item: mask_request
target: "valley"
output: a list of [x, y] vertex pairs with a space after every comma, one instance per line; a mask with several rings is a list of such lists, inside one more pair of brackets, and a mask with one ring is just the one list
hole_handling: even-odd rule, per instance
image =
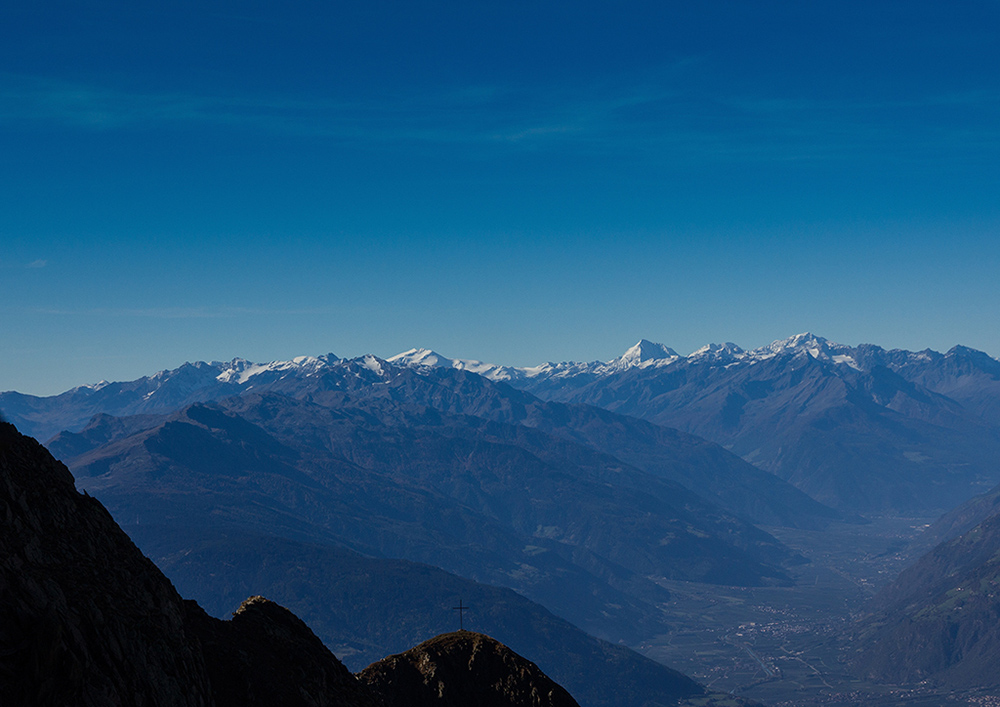
[[661, 584], [671, 592], [671, 600], [661, 607], [671, 623], [681, 628], [645, 641], [638, 649], [649, 657], [671, 665], [716, 690], [733, 693], [777, 707], [808, 705], [887, 707], [900, 704], [928, 707], [944, 704], [990, 705], [1000, 703], [1000, 691], [944, 691], [925, 685], [900, 687], [863, 681], [849, 671], [844, 660], [853, 648], [844, 633], [869, 599], [896, 577], [901, 570], [915, 559], [906, 546], [936, 517], [877, 517], [866, 525], [837, 523], [822, 531], [767, 528], [777, 538], [813, 561], [793, 569], [794, 587], [726, 587], [661, 580]]

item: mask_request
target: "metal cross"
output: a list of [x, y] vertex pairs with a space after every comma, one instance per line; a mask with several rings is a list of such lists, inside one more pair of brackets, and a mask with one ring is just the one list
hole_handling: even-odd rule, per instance
[[459, 605], [451, 608], [459, 612], [460, 620], [460, 631], [464, 630], [463, 617], [464, 611], [470, 610], [468, 606], [464, 606], [461, 599], [460, 600]]

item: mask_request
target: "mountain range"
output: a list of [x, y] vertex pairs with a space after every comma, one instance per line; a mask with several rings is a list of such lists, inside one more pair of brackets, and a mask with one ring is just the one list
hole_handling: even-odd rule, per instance
[[44, 440], [62, 431], [79, 431], [98, 413], [119, 417], [172, 412], [191, 403], [219, 400], [251, 391], [288, 390], [334, 374], [345, 367], [372, 371], [454, 369], [515, 387], [547, 401], [587, 404], [690, 433], [716, 443], [850, 517], [860, 513], [944, 511], [1000, 483], [1000, 471], [995, 461], [1000, 451], [1000, 362], [983, 353], [959, 345], [947, 352], [888, 350], [874, 345], [844, 346], [807, 333], [747, 351], [733, 344], [709, 345], [683, 357], [669, 347], [644, 340], [609, 362], [547, 364], [522, 368], [449, 358], [425, 349], [414, 349], [385, 360], [370, 356], [346, 360], [330, 354], [258, 365], [239, 358], [225, 363], [193, 363], [130, 382], [94, 384], [44, 398], [12, 392], [0, 393], [0, 409], [15, 425]]
[[807, 333], [747, 351], [731, 343], [707, 346], [683, 357], [668, 347], [642, 340], [620, 357], [609, 362], [548, 364], [531, 368], [509, 368], [447, 358], [425, 350], [412, 350], [389, 360], [421, 368], [446, 366], [476, 371], [549, 400], [589, 404], [695, 434], [720, 445], [799, 488], [817, 500], [847, 513], [943, 511], [993, 486], [1000, 477], [1000, 362], [981, 352], [958, 345], [946, 353], [891, 350], [868, 344], [850, 348]]
[[[466, 372], [446, 370], [424, 372], [386, 365], [378, 372], [355, 360], [321, 376], [287, 382], [293, 390], [249, 393], [210, 404], [195, 404], [162, 418], [121, 421], [97, 418], [91, 428], [51, 439], [50, 448], [69, 462], [81, 487], [98, 496], [127, 527], [141, 522], [219, 528], [247, 528], [290, 539], [333, 544], [369, 555], [429, 563], [470, 578], [512, 587], [589, 630], [616, 640], [636, 637], [619, 633], [668, 595], [649, 576], [751, 585], [789, 582], [783, 566], [802, 559], [749, 522], [668, 477], [671, 468], [725, 477], [773, 479], [704, 441], [666, 434], [657, 449], [658, 472], [646, 471], [568, 437], [575, 427], [595, 436], [621, 435], [627, 445], [632, 421], [602, 411], [548, 403]], [[786, 485], [764, 483], [755, 494], [782, 515], [805, 520], [820, 505]], [[563, 436], [513, 421], [530, 413], [534, 419], [562, 420]], [[499, 421], [451, 410], [459, 400], [467, 411], [482, 408]], [[644, 433], [654, 426], [635, 421]]]

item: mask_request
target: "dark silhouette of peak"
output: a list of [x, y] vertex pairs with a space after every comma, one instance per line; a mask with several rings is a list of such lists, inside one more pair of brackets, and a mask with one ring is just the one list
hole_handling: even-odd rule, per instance
[[549, 678], [533, 663], [486, 635], [466, 630], [437, 636], [403, 653], [387, 657], [362, 671], [358, 676], [381, 696], [387, 707], [463, 707], [470, 705], [485, 707], [577, 707], [577, 702], [561, 687]]
[[191, 620], [195, 626], [204, 648], [206, 663], [218, 707], [242, 707], [246, 705], [360, 705], [376, 707], [377, 701], [321, 642], [304, 622], [287, 609], [260, 596], [253, 596], [243, 602], [229, 622], [211, 618], [193, 602], [186, 602]]
[[0, 651], [0, 691], [8, 704], [59, 705], [122, 705], [131, 704], [210, 705], [211, 693], [202, 655], [186, 621], [182, 602], [172, 586], [136, 548], [96, 500], [76, 492], [71, 474], [34, 440], [20, 435], [12, 425], [0, 422], [0, 516], [4, 519], [0, 536]]
[[253, 704], [376, 706], [374, 698], [296, 616], [259, 597], [247, 601], [231, 622], [211, 618], [193, 602], [185, 602], [158, 569], [134, 545], [97, 500], [77, 492], [70, 472], [33, 439], [20, 435], [12, 425], [0, 422], [0, 623], [0, 693], [4, 707], [151, 705], [204, 707]]

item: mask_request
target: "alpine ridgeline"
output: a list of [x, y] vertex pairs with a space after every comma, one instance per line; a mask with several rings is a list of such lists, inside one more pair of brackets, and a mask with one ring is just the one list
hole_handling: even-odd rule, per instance
[[1000, 482], [996, 459], [1000, 453], [1000, 360], [959, 345], [947, 352], [888, 350], [872, 345], [846, 346], [806, 333], [748, 351], [732, 343], [708, 345], [684, 357], [663, 345], [642, 340], [622, 356], [609, 362], [547, 364], [531, 368], [513, 368], [452, 359], [415, 349], [389, 360], [417, 367], [444, 366], [473, 370], [551, 401], [586, 403], [692, 433], [717, 443], [829, 505], [846, 512], [943, 511]]
[[523, 390], [547, 401], [585, 403], [691, 433], [719, 444], [824, 503], [847, 513], [895, 511], [916, 512], [946, 510], [999, 483], [1000, 475], [992, 461], [1000, 452], [1000, 362], [981, 352], [959, 345], [947, 352], [887, 350], [875, 345], [843, 346], [807, 333], [749, 351], [732, 343], [708, 345], [684, 357], [668, 347], [644, 340], [609, 362], [543, 364], [525, 369], [445, 357], [427, 349], [413, 349], [384, 361], [371, 355], [346, 361], [331, 354], [260, 364], [238, 359], [224, 363], [195, 363], [134, 381], [78, 387], [60, 395], [43, 398], [11, 392], [0, 393], [0, 410], [23, 430], [45, 440], [63, 430], [78, 432], [98, 414], [126, 417], [169, 413], [196, 402], [217, 400], [251, 391], [286, 390], [358, 365], [377, 371], [451, 369], [473, 373]]
[[126, 526], [173, 517], [178, 524], [233, 523], [288, 538], [333, 543], [376, 556], [391, 556], [438, 565], [449, 571], [514, 588], [590, 630], [620, 640], [608, 627], [636, 625], [629, 617], [637, 601], [661, 601], [666, 594], [648, 576], [748, 585], [788, 582], [784, 566], [801, 558], [745, 520], [811, 527], [837, 515], [795, 489], [704, 440], [586, 406], [549, 403], [471, 373], [447, 369], [414, 370], [367, 357], [320, 367], [303, 376], [293, 373], [210, 406], [196, 404], [173, 413], [125, 418], [96, 417], [88, 428], [50, 440], [50, 449], [67, 460], [83, 487], [98, 495]]

